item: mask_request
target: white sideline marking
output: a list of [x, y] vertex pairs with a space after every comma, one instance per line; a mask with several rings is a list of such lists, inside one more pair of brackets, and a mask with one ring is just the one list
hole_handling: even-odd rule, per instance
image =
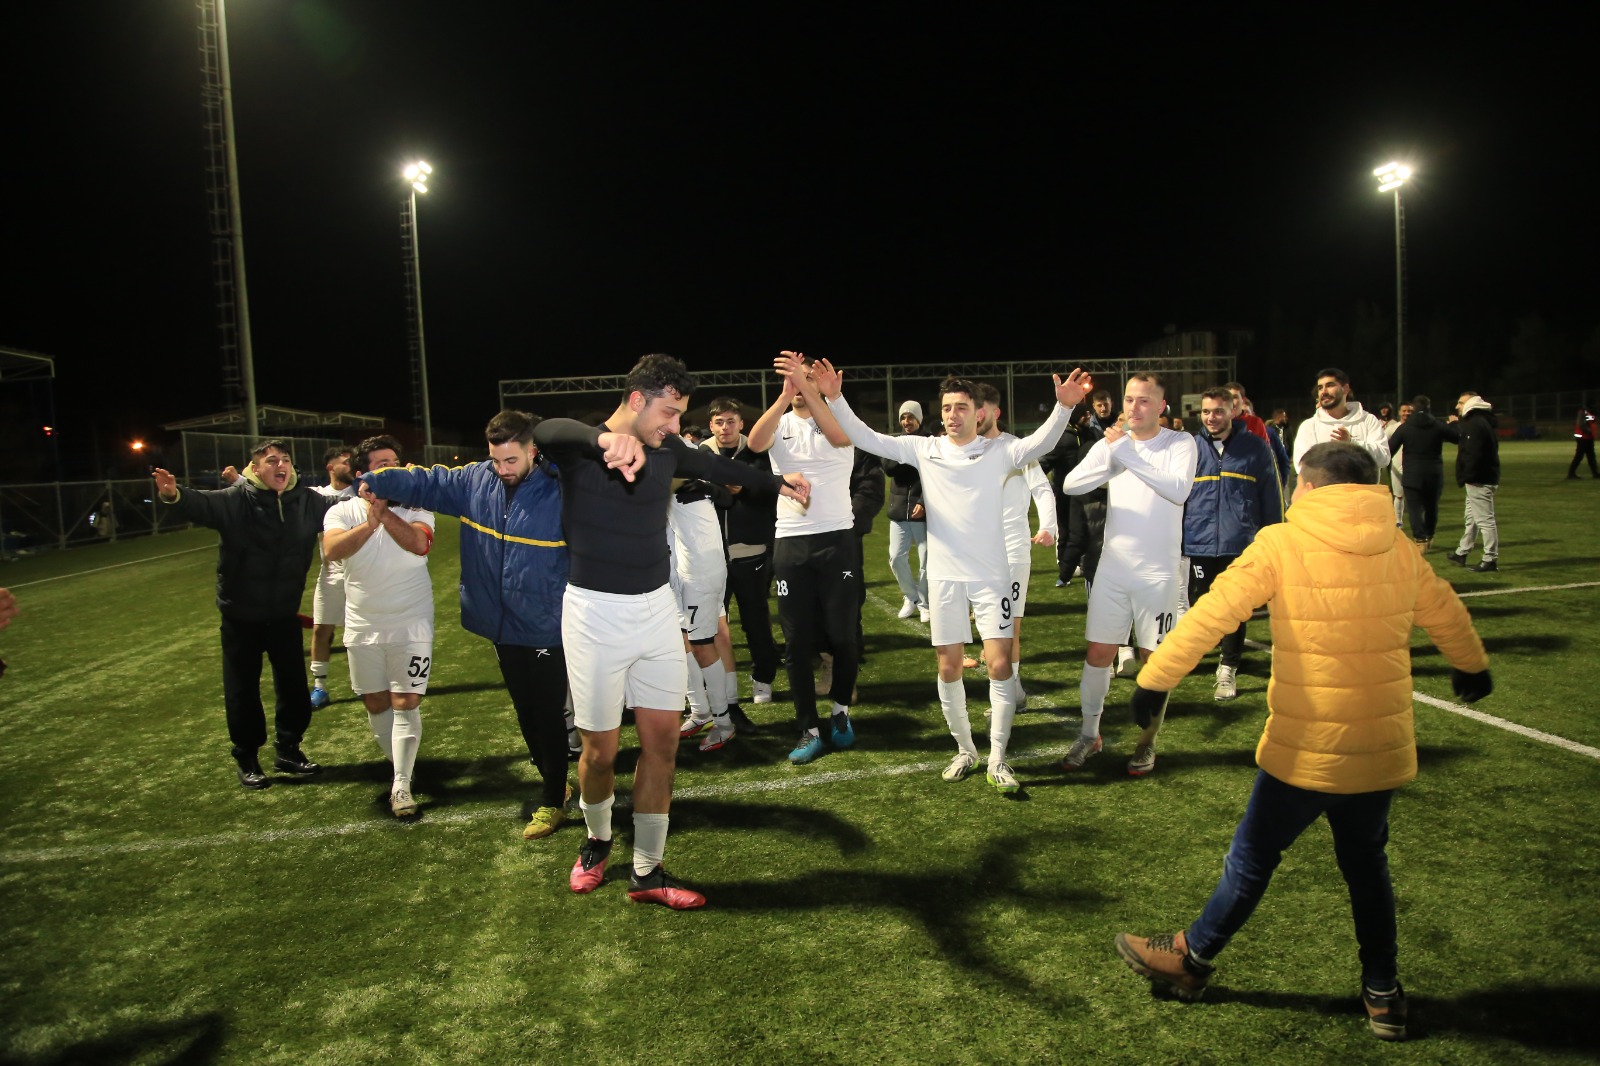
[[214, 550], [217, 545], [211, 544], [167, 554], [119, 563], [96, 568], [37, 580], [14, 585], [10, 588], [23, 588], [52, 581], [87, 575], [146, 562], [172, 558], [199, 551]]
[[[304, 841], [363, 834], [377, 830], [404, 829], [406, 825], [391, 818], [374, 818], [368, 821], [306, 828], [227, 833], [196, 837], [82, 845], [0, 853], [0, 865], [16, 865], [75, 860], [287, 841]], [[674, 799], [701, 799], [790, 790], [877, 777], [889, 777], [942, 769], [948, 763], [947, 759], [848, 771], [833, 771], [723, 785], [703, 785], [674, 790]], [[522, 807], [504, 806], [428, 816], [420, 825], [460, 825], [492, 819], [520, 819]], [[1065, 745], [1027, 750], [1014, 756], [1017, 762], [1040, 760], [1065, 754]], [[629, 809], [629, 797], [618, 794], [616, 808]]]
[[1600, 586], [1600, 581], [1593, 581], [1567, 584], [1503, 589], [1482, 590], [1456, 593], [1459, 598], [1506, 595], [1518, 593], [1578, 589]]
[[1456, 714], [1592, 758], [1600, 760], [1600, 750], [1562, 737], [1537, 730], [1464, 706], [1455, 704], [1414, 691], [1413, 699], [1417, 702]]

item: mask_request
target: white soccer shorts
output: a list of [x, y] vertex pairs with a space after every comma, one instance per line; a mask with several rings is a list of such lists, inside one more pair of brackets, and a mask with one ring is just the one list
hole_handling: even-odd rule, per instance
[[346, 650], [352, 688], [357, 695], [377, 693], [384, 691], [425, 695], [431, 673], [432, 641], [398, 643], [372, 643], [347, 645]]
[[568, 584], [563, 603], [562, 634], [576, 725], [583, 730], [602, 732], [619, 728], [624, 707], [682, 711], [687, 691], [687, 671], [677, 598], [668, 585], [640, 595], [602, 593]]
[[313, 595], [313, 622], [317, 625], [343, 626], [346, 604], [343, 566], [339, 563], [330, 564], [323, 562], [320, 567]]
[[1181, 582], [1176, 575], [1164, 579], [1131, 575], [1111, 569], [1102, 564], [1090, 588], [1085, 627], [1085, 638], [1092, 642], [1119, 646], [1127, 642], [1131, 627], [1137, 647], [1154, 651], [1176, 622]]
[[1031, 559], [1020, 562], [1011, 562], [1009, 566], [1011, 583], [1008, 592], [1013, 618], [1024, 618], [1031, 572]]
[[722, 613], [723, 599], [726, 586], [724, 570], [724, 580], [719, 583], [680, 582], [677, 590], [681, 611], [680, 629], [690, 642], [709, 641], [715, 638], [718, 628], [718, 618]]
[[971, 642], [973, 628], [969, 623], [969, 613], [981, 639], [1010, 639], [1014, 634], [1014, 619], [1009, 598], [999, 584], [988, 582], [929, 579], [930, 628], [933, 647]]

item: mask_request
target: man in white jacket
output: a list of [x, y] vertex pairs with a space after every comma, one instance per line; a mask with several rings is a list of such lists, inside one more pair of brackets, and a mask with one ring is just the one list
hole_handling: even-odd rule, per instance
[[1330, 441], [1355, 443], [1372, 455], [1380, 470], [1389, 464], [1388, 440], [1383, 425], [1376, 416], [1364, 410], [1360, 403], [1349, 399], [1351, 391], [1348, 375], [1338, 368], [1327, 368], [1318, 372], [1316, 386], [1318, 408], [1313, 416], [1303, 421], [1295, 435], [1292, 466], [1297, 471], [1304, 454], [1314, 445]]

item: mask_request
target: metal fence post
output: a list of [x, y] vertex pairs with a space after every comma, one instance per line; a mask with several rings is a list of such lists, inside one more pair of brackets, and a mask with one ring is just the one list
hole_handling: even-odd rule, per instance
[[58, 526], [58, 546], [62, 549], [67, 548], [67, 529], [64, 519], [64, 513], [62, 501], [62, 484], [58, 482], [54, 485]]

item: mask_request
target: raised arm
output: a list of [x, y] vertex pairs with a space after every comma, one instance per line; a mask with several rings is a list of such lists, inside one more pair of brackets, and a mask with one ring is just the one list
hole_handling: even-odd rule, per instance
[[747, 433], [747, 446], [753, 451], [760, 453], [766, 452], [774, 442], [779, 422], [784, 412], [788, 410], [796, 393], [795, 384], [787, 377], [783, 377], [783, 386], [778, 396]]
[[[786, 373], [805, 397], [820, 430], [827, 435], [829, 425], [843, 433], [847, 443], [864, 449], [876, 455], [917, 466], [921, 456], [914, 443], [924, 438], [890, 436], [876, 432], [859, 419], [842, 396], [842, 375], [828, 361], [820, 361], [810, 379], [789, 368], [780, 367], [780, 373]], [[774, 365], [783, 362], [782, 356]]]
[[[1034, 463], [1024, 468], [1024, 476], [1039, 516], [1039, 531], [1034, 541], [1047, 545], [1052, 544], [1059, 538], [1059, 525], [1054, 492], [1039, 463]], [[1047, 535], [1049, 539], [1040, 539]]]
[[231, 490], [179, 490], [174, 475], [164, 469], [156, 468], [152, 470], [158, 497], [164, 504], [172, 505], [177, 513], [187, 520], [211, 528], [220, 528], [226, 520], [226, 506], [225, 499]]
[[412, 466], [388, 468], [363, 474], [360, 479], [370, 487], [374, 496], [408, 507], [421, 508], [458, 518], [468, 509], [471, 467], [450, 467], [435, 465], [431, 467]]
[[806, 402], [817, 428], [834, 447], [845, 447], [853, 444], [834, 418], [829, 415], [826, 401], [839, 396], [842, 384], [842, 375], [826, 360], [816, 362], [809, 367], [804, 364], [801, 353], [783, 351], [774, 360], [775, 370], [806, 398]]

